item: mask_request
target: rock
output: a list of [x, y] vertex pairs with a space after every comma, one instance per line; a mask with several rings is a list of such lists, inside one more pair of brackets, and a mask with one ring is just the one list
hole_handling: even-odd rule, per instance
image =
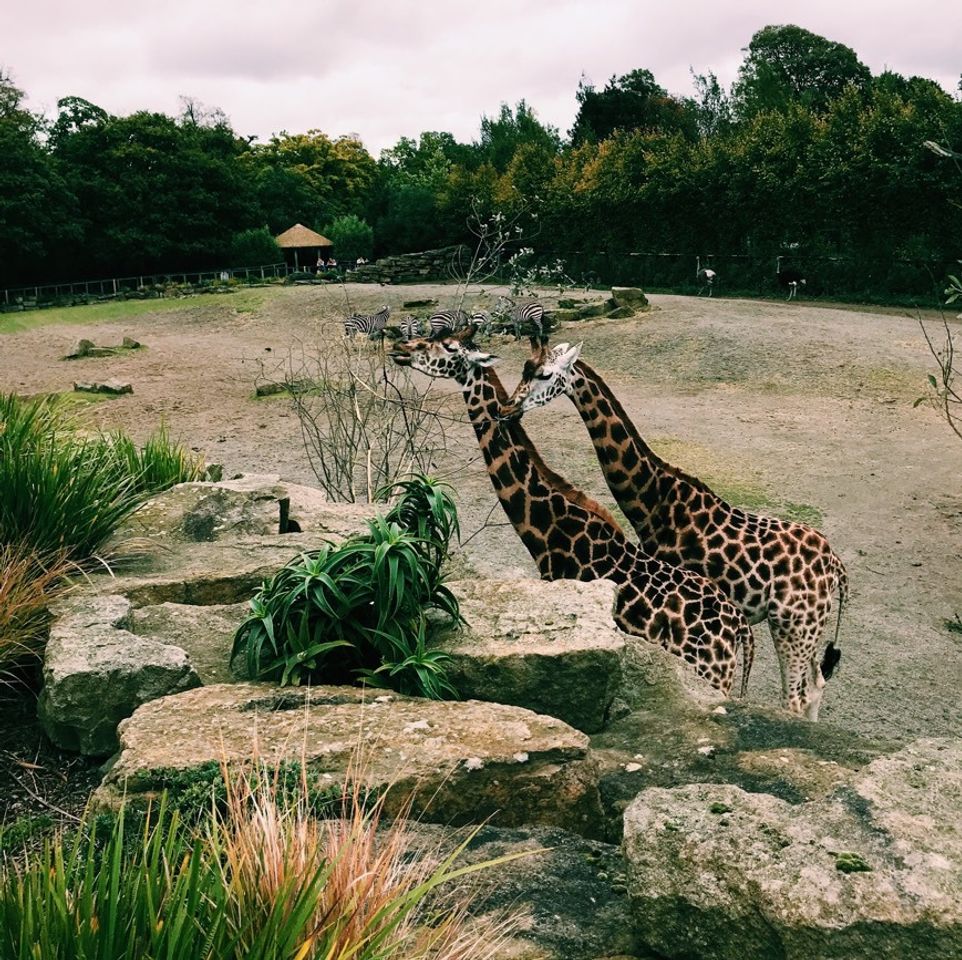
[[462, 697], [511, 704], [556, 717], [584, 732], [594, 732], [604, 728], [611, 705], [621, 685], [621, 659], [626, 637], [615, 625], [611, 615], [616, 588], [612, 582], [462, 580], [448, 584], [459, 600], [466, 627], [442, 639], [441, 646], [452, 658], [448, 676]]
[[126, 349], [138, 349], [142, 347], [141, 343], [132, 337], [126, 336], [122, 339], [121, 348]]
[[558, 720], [515, 707], [477, 702], [428, 701], [348, 687], [280, 688], [265, 684], [242, 683], [209, 686], [146, 703], [120, 726], [120, 750], [95, 797], [95, 803], [108, 806], [155, 791], [166, 770], [186, 771], [211, 764], [248, 761], [254, 752], [267, 763], [304, 760], [313, 774], [328, 775], [333, 784], [343, 781], [349, 770], [368, 788], [386, 792], [386, 813], [393, 817], [405, 811], [410, 800], [412, 816], [453, 825], [486, 822], [509, 827], [529, 823], [558, 826], [591, 837], [602, 830], [595, 764], [589, 755], [586, 737]]
[[80, 358], [88, 356], [90, 352], [95, 346], [92, 340], [81, 338], [76, 343], [70, 352], [62, 358], [66, 360]]
[[132, 393], [133, 389], [131, 384], [117, 379], [112, 379], [102, 382], [74, 382], [73, 387], [74, 391], [81, 392], [101, 393], [105, 394], [116, 395]]
[[[619, 840], [624, 810], [639, 793], [651, 787], [674, 787], [694, 783], [733, 784], [747, 791], [769, 793], [796, 805], [826, 795], [842, 784], [850, 783], [857, 773], [874, 760], [897, 749], [894, 744], [867, 740], [827, 724], [803, 722], [780, 710], [730, 701], [722, 714], [711, 707], [711, 700], [699, 699], [700, 686], [660, 684], [647, 689], [647, 704], [612, 722], [607, 730], [592, 736], [592, 747], [601, 767], [601, 791], [612, 842]], [[632, 688], [629, 671], [624, 686]]]
[[248, 603], [202, 605], [167, 603], [136, 608], [130, 611], [128, 629], [133, 633], [159, 642], [173, 644], [186, 651], [194, 668], [203, 684], [230, 682], [235, 679], [231, 670], [230, 659], [234, 633], [251, 611]]
[[706, 960], [761, 957], [895, 960], [962, 957], [962, 740], [921, 740], [870, 764], [850, 782], [820, 799], [795, 806], [770, 795], [748, 793], [736, 787], [698, 784], [670, 790], [652, 789], [640, 795], [626, 811], [624, 845], [629, 864], [629, 888], [642, 940], [668, 958], [697, 956]]
[[636, 311], [632, 306], [624, 306], [611, 310], [607, 315], [609, 319], [627, 319], [632, 317], [635, 315]]
[[577, 311], [577, 316], [579, 320], [591, 319], [601, 317], [606, 315], [609, 308], [604, 302], [598, 302], [581, 307]]
[[[516, 859], [470, 876], [463, 885], [470, 903], [468, 924], [494, 920], [508, 911], [517, 925], [510, 938], [493, 949], [492, 960], [517, 960], [521, 958], [549, 960], [590, 960], [639, 950], [626, 889], [626, 865], [619, 847], [590, 840], [553, 827], [498, 828], [487, 826], [480, 828], [454, 865], [465, 866], [523, 854]], [[431, 866], [439, 862], [439, 856], [464, 842], [465, 829], [451, 830], [436, 825], [410, 823], [407, 832], [412, 849]]]
[[648, 299], [640, 288], [634, 287], [611, 287], [611, 295], [617, 307], [631, 307], [636, 309], [648, 306]]
[[183, 649], [132, 634], [126, 629], [131, 603], [121, 596], [76, 595], [57, 602], [51, 609], [52, 618], [44, 665], [44, 684], [37, 710], [46, 734], [57, 746], [94, 756], [108, 755], [117, 748], [116, 726], [142, 703], [199, 685], [200, 681]]
[[365, 522], [377, 509], [371, 505], [351, 504], [330, 504], [321, 491], [299, 485], [282, 483], [277, 475], [247, 475], [233, 480], [214, 482], [202, 481], [180, 484], [147, 501], [116, 531], [112, 542], [116, 544], [131, 538], [161, 538], [165, 541], [190, 542], [208, 542], [243, 536], [264, 536], [303, 531], [316, 531], [339, 539], [367, 528]]
[[574, 322], [581, 319], [579, 309], [556, 309], [549, 312], [550, 316], [556, 323], [567, 322]]

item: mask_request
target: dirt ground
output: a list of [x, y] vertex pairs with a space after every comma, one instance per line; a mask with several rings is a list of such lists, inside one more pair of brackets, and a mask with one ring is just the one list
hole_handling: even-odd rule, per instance
[[[962, 612], [962, 446], [931, 408], [912, 404], [926, 390], [926, 376], [933, 365], [914, 316], [792, 303], [655, 295], [652, 311], [632, 319], [568, 324], [554, 339], [585, 340], [584, 357], [610, 381], [640, 431], [664, 457], [703, 478], [732, 501], [758, 511], [798, 517], [821, 527], [848, 566], [853, 595], [842, 622], [842, 668], [826, 692], [821, 719], [866, 734], [902, 741], [921, 736], [962, 735], [962, 635], [947, 624]], [[337, 334], [326, 322], [344, 313], [346, 297], [361, 310], [429, 296], [449, 305], [453, 287], [425, 287], [295, 287], [189, 299], [160, 305], [135, 303], [136, 312], [91, 323], [83, 307], [60, 312], [38, 327], [0, 335], [0, 388], [27, 394], [70, 390], [73, 380], [115, 377], [132, 382], [134, 394], [83, 405], [80, 415], [103, 427], [122, 426], [140, 439], [165, 420], [173, 434], [224, 466], [225, 474], [268, 471], [299, 482], [313, 481], [296, 419], [286, 398], [254, 399], [255, 379], [275, 376], [294, 344]], [[585, 430], [571, 405], [561, 399], [524, 421], [547, 462], [595, 497], [612, 505]], [[496, 502], [468, 424], [453, 422], [449, 452], [437, 468], [456, 481], [465, 536], [478, 530]], [[498, 510], [471, 543], [487, 573], [535, 575], [534, 566]], [[750, 698], [772, 704], [778, 695], [776, 657], [762, 625]], [[101, 344], [118, 344], [125, 335], [142, 341], [146, 349], [117, 356], [66, 362], [59, 359], [80, 336]], [[501, 378], [512, 388], [527, 350], [519, 344], [498, 345]], [[461, 415], [460, 399], [451, 394], [451, 413]]]

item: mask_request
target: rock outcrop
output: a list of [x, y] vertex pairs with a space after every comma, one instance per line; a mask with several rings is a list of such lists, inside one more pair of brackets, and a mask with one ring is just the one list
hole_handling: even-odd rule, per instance
[[627, 636], [616, 628], [611, 613], [617, 588], [609, 581], [590, 582], [517, 580], [509, 581], [463, 580], [449, 584], [459, 601], [467, 625], [443, 638], [440, 645], [452, 658], [448, 675], [461, 696], [521, 706], [559, 718], [582, 731], [590, 733], [603, 729], [621, 685], [621, 663]]
[[238, 683], [204, 687], [145, 704], [119, 726], [120, 751], [95, 797], [99, 804], [111, 806], [157, 789], [167, 771], [203, 768], [219, 762], [247, 762], [254, 752], [267, 763], [303, 760], [313, 774], [340, 784], [350, 775], [370, 789], [387, 792], [387, 815], [405, 812], [410, 801], [414, 816], [451, 825], [486, 821], [507, 826], [526, 824], [554, 825], [592, 838], [602, 832], [596, 765], [589, 755], [587, 737], [558, 720], [515, 707], [471, 701], [455, 702], [430, 701], [345, 687], [279, 688], [265, 684]]
[[119, 723], [143, 703], [197, 686], [201, 682], [184, 649], [134, 634], [127, 630], [130, 614], [130, 601], [120, 596], [97, 597], [74, 595], [56, 603], [44, 662], [44, 684], [37, 710], [46, 733], [59, 747], [94, 756], [107, 756], [117, 748], [116, 730]]
[[962, 741], [923, 740], [871, 763], [851, 780], [820, 799], [795, 806], [768, 794], [749, 793], [732, 786], [698, 784], [672, 789], [649, 789], [626, 809], [624, 840], [635, 919], [644, 941], [665, 957], [737, 960], [748, 957], [897, 960], [962, 956]]

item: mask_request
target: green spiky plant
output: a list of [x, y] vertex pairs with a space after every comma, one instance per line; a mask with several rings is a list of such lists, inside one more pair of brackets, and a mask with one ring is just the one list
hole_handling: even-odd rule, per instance
[[368, 534], [298, 556], [269, 581], [250, 602], [251, 613], [235, 634], [232, 657], [244, 656], [249, 676], [292, 684], [311, 682], [340, 683], [361, 680], [376, 686], [389, 686], [401, 692], [438, 699], [456, 694], [445, 674], [446, 654], [431, 647], [437, 620], [430, 614], [436, 610], [453, 622], [461, 622], [458, 600], [444, 584], [442, 569], [451, 537], [459, 531], [455, 503], [442, 485], [421, 476], [393, 485], [398, 498], [386, 516], [369, 521]]

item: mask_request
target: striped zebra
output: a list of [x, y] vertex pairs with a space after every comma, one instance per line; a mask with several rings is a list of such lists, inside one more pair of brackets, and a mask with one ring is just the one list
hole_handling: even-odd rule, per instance
[[482, 311], [469, 315], [463, 309], [452, 309], [454, 310], [441, 311], [431, 316], [427, 322], [429, 336], [434, 339], [459, 331], [469, 326], [481, 328], [490, 323], [490, 319], [487, 314]]
[[519, 304], [510, 298], [503, 296], [498, 300], [494, 313], [502, 318], [502, 331], [512, 330], [517, 340], [521, 339], [522, 331], [534, 332], [540, 334], [542, 331], [545, 312], [544, 307], [539, 301], [529, 301]]
[[425, 330], [425, 325], [422, 319], [410, 315], [403, 318], [400, 323], [400, 331], [403, 340], [410, 340], [424, 336]]
[[344, 320], [344, 331], [346, 335], [353, 339], [357, 333], [366, 333], [371, 340], [383, 335], [383, 331], [390, 314], [390, 308], [386, 304], [374, 315], [364, 315], [354, 314]]

